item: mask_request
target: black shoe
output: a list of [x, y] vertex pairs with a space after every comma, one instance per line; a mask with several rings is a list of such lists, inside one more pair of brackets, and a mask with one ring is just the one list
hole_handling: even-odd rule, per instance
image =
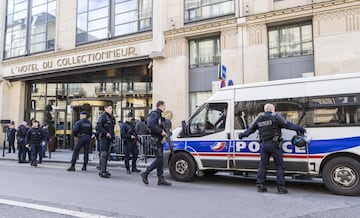
[[142, 171], [136, 168], [131, 170], [133, 171], [132, 172], [138, 173]]
[[83, 171], [87, 171], [86, 165], [82, 165], [84, 166], [80, 169]]
[[144, 183], [144, 184], [148, 185], [149, 184], [148, 179], [148, 173], [146, 172], [142, 172], [144, 173], [141, 173], [142, 180]]
[[171, 183], [165, 180], [163, 176], [159, 176], [158, 183], [158, 185], [171, 186]]
[[37, 167], [37, 163], [35, 162], [33, 162], [29, 165], [36, 167]]
[[287, 194], [288, 192], [287, 188], [283, 186], [278, 186], [278, 188], [276, 189], [278, 189], [277, 193], [280, 194]]
[[258, 185], [257, 186], [257, 191], [260, 192], [267, 192], [267, 189], [264, 185], [260, 184]]
[[109, 172], [105, 171], [106, 172], [99, 172], [99, 176], [103, 178], [110, 178], [111, 174]]
[[69, 171], [75, 171], [75, 167], [72, 165], [66, 170]]
[[127, 174], [131, 174], [131, 172], [128, 168], [126, 171]]

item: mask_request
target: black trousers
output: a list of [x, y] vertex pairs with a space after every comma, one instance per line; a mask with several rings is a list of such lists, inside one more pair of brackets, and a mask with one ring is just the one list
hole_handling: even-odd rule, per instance
[[152, 138], [153, 147], [156, 157], [156, 159], [147, 167], [146, 172], [149, 173], [153, 170], [156, 169], [157, 171], [157, 176], [162, 176], [163, 174], [163, 144], [162, 144], [160, 139]]
[[131, 141], [126, 141], [124, 144], [125, 163], [125, 165], [126, 169], [130, 169], [130, 165], [129, 163], [130, 157], [130, 153], [132, 156], [132, 169], [136, 169], [136, 167], [137, 157], [139, 153], [138, 146], [134, 143]]
[[84, 154], [84, 165], [86, 165], [88, 164], [89, 154], [90, 136], [86, 135], [84, 135], [79, 138], [77, 143], [74, 148], [74, 150], [72, 156], [71, 164], [74, 165], [76, 164], [76, 161], [79, 154], [81, 148], [83, 148]]
[[267, 167], [269, 163], [270, 156], [273, 157], [275, 166], [276, 167], [276, 171], [277, 181], [276, 179], [277, 186], [285, 186], [284, 169], [283, 154], [282, 150], [278, 145], [278, 143], [268, 140], [269, 141], [265, 141], [262, 143], [261, 154], [261, 158], [258, 170], [257, 177], [257, 184], [264, 184], [266, 179]]

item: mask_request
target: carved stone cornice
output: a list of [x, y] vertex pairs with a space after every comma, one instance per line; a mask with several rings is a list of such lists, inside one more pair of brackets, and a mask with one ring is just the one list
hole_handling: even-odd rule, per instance
[[74, 54], [82, 52], [86, 52], [93, 51], [120, 46], [124, 46], [129, 45], [136, 43], [140, 43], [152, 40], [152, 32], [147, 33], [135, 36], [136, 37], [121, 38], [117, 38], [104, 42], [100, 42], [90, 43], [85, 45], [81, 45], [72, 49], [57, 51], [48, 52], [41, 54], [37, 54], [26, 56], [24, 56], [8, 60], [3, 60], [1, 63], [3, 66], [17, 64], [25, 62], [38, 61], [38, 60], [56, 58], [62, 56]]
[[224, 20], [208, 22], [204, 23], [198, 23], [184, 26], [186, 27], [165, 31], [164, 34], [166, 39], [175, 38], [182, 38], [191, 36], [216, 32], [220, 32], [226, 29], [232, 29], [236, 28], [236, 18], [233, 17], [228, 19]]
[[319, 13], [327, 12], [327, 13], [347, 8], [355, 8], [360, 6], [360, 0], [331, 0], [327, 1], [300, 6], [289, 8], [273, 11], [251, 15], [246, 16], [246, 20], [245, 25], [251, 23], [266, 23], [298, 18], [308, 16], [312, 16]]

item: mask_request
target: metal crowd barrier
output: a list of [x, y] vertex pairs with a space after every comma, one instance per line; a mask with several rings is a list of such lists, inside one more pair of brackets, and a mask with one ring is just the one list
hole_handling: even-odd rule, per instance
[[[154, 151], [153, 151], [151, 143], [151, 136], [149, 135], [138, 135], [138, 136], [140, 139], [141, 143], [139, 146], [139, 150], [138, 161], [142, 161], [143, 160], [146, 164], [147, 162], [147, 158], [151, 158], [155, 157]], [[117, 136], [115, 140], [115, 145], [111, 153], [111, 156], [113, 160], [118, 160], [124, 158], [125, 154], [124, 153], [124, 145], [123, 140], [119, 137]]]

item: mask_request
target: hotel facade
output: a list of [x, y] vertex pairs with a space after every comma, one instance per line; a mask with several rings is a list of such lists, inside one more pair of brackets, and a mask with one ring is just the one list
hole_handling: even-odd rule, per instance
[[238, 84], [312, 76], [360, 72], [360, 1], [352, 0], [76, 0], [72, 1], [58, 0], [2, 0], [0, 4], [0, 40], [1, 44], [0, 65], [0, 119], [14, 121], [16, 126], [23, 120], [38, 119], [42, 124], [49, 112], [58, 137], [63, 139], [59, 147], [69, 148], [69, 132], [74, 123], [79, 117], [81, 106], [86, 103], [91, 105], [91, 121], [95, 124], [99, 115], [103, 112], [103, 106], [110, 102], [114, 105], [114, 116], [121, 121], [129, 111], [133, 111], [137, 119], [141, 116], [146, 116], [153, 109], [157, 100], [164, 100], [168, 111], [172, 114], [173, 127], [178, 126], [207, 98], [220, 87], [219, 68], [226, 68], [226, 81], [232, 80], [234, 84]]

